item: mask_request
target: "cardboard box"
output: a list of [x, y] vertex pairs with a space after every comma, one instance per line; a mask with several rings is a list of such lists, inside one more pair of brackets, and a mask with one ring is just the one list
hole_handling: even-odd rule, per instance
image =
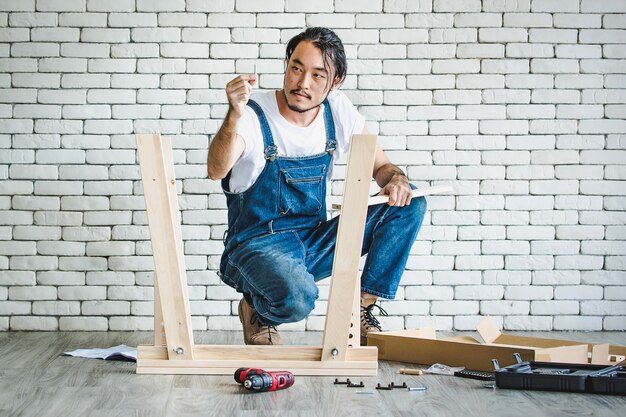
[[373, 333], [368, 334], [368, 346], [378, 346], [379, 359], [406, 362], [427, 365], [438, 363], [456, 367], [461, 366], [471, 370], [494, 371], [492, 359], [497, 359], [501, 367], [515, 364], [514, 353], [519, 353], [523, 360], [551, 362], [613, 364], [620, 362], [626, 363], [626, 346], [611, 346], [607, 344], [596, 344], [563, 340], [501, 334], [492, 318], [488, 317], [478, 324], [477, 329], [484, 343], [471, 336], [463, 336], [438, 338], [434, 329], [420, 329]]

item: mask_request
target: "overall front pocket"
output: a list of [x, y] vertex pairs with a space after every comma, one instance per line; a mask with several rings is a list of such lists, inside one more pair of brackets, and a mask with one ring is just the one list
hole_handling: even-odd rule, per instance
[[279, 194], [278, 209], [281, 216], [295, 215], [310, 216], [319, 216], [321, 212], [325, 195], [325, 189], [324, 185], [326, 168], [324, 164], [315, 166], [281, 169], [281, 173], [279, 183]]

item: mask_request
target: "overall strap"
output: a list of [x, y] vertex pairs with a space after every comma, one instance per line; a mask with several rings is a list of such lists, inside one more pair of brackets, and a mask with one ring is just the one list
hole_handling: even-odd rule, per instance
[[334, 150], [336, 149], [336, 142], [335, 127], [331, 109], [327, 98], [323, 101], [324, 107], [324, 116], [326, 132], [326, 147], [325, 151], [332, 155]]
[[274, 143], [272, 134], [266, 117], [263, 111], [258, 103], [251, 99], [249, 99], [247, 105], [249, 106], [254, 110], [258, 117], [260, 124], [263, 137], [264, 145], [264, 151], [265, 159], [270, 161], [274, 161], [277, 156], [277, 148]]

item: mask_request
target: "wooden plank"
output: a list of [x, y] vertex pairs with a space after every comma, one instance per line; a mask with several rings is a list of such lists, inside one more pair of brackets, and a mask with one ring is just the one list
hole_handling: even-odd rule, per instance
[[163, 138], [155, 134], [137, 134], [136, 138], [145, 200], [154, 259], [158, 293], [162, 314], [170, 360], [193, 360], [193, 336], [191, 324], [186, 275], [180, 233], [176, 231], [180, 226], [175, 181], [171, 176], [173, 165], [171, 157], [171, 143], [169, 138]]
[[[432, 187], [429, 187], [412, 190], [412, 197], [417, 197], [430, 195], [437, 194], [448, 193], [453, 191], [452, 186], [436, 186]], [[385, 195], [374, 195], [376, 196], [369, 197], [367, 203], [368, 206], [379, 204], [387, 203], [389, 200], [389, 196]], [[331, 208], [335, 210], [341, 209], [341, 203], [332, 203]]]
[[349, 154], [345, 184], [343, 206], [339, 222], [336, 244], [323, 343], [322, 361], [331, 360], [345, 361], [348, 345], [350, 323], [354, 304], [348, 300], [354, 300], [355, 288], [359, 288], [358, 275], [358, 266], [364, 231], [367, 212], [367, 202], [369, 187], [371, 182], [377, 139], [375, 135], [355, 135], [352, 139]]
[[[261, 360], [280, 360], [289, 361], [293, 360], [304, 361], [320, 361], [323, 349], [319, 346], [277, 345], [194, 345], [194, 360], [215, 360], [219, 361], [248, 359]], [[378, 353], [377, 347], [360, 347], [349, 349], [346, 355], [347, 361], [367, 361], [376, 360]], [[138, 351], [142, 358], [148, 360], [160, 360], [167, 359], [167, 348], [162, 346], [140, 345]], [[337, 361], [332, 361], [323, 366], [333, 367]]]
[[158, 286], [158, 280], [156, 271], [154, 271], [153, 285], [154, 287], [154, 346], [162, 346], [166, 345], [165, 329], [163, 323], [163, 315], [161, 306], [160, 301], [160, 294]]
[[266, 369], [287, 369], [295, 374], [304, 375], [349, 375], [374, 376], [377, 372], [377, 349], [373, 347], [352, 348], [348, 350], [347, 361], [321, 361], [322, 347], [302, 346], [241, 346], [219, 345], [195, 345], [194, 350], [194, 360], [168, 360], [167, 352], [165, 347], [139, 346], [139, 355], [137, 363], [137, 374], [231, 374], [240, 367], [252, 367]]
[[360, 293], [361, 295], [360, 286], [360, 280], [362, 271], [358, 271], [357, 276], [357, 285], [354, 286], [354, 293], [352, 309], [350, 323], [348, 331], [348, 347], [361, 347], [360, 336]]

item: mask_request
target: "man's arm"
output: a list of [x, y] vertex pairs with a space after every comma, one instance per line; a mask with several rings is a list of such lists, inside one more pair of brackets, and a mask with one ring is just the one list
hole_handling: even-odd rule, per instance
[[221, 179], [226, 176], [245, 149], [245, 143], [242, 137], [238, 135], [236, 129], [237, 123], [242, 116], [246, 105], [249, 99], [252, 88], [256, 81], [256, 75], [240, 75], [228, 83], [226, 87], [226, 91], [229, 104], [229, 108], [226, 116], [220, 128], [211, 141], [208, 152], [207, 165], [208, 176], [212, 179]]
[[[394, 164], [392, 164], [382, 149], [377, 144], [373, 173], [373, 178], [381, 188], [379, 195], [389, 195], [389, 200], [388, 205], [402, 207], [409, 204], [412, 198], [410, 185], [408, 179], [402, 170]], [[368, 133], [364, 130], [363, 135]]]

